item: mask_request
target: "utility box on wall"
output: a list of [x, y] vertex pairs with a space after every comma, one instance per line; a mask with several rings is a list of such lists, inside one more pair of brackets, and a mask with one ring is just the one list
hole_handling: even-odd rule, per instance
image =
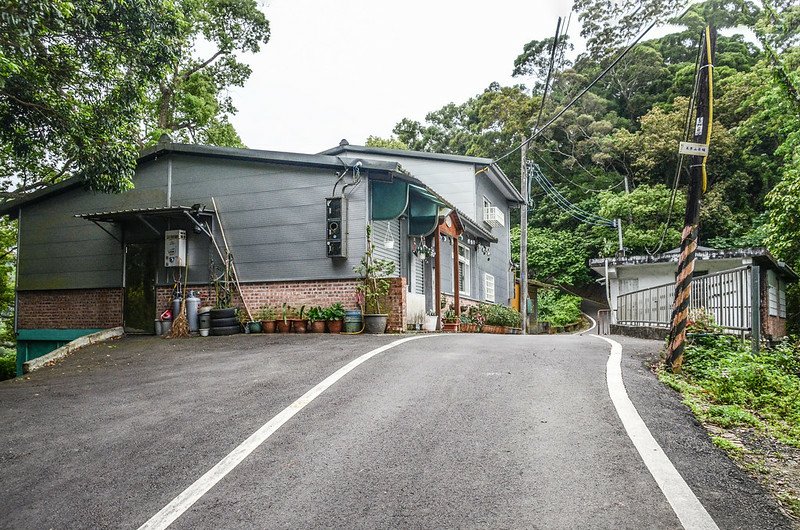
[[165, 267], [186, 267], [186, 230], [169, 230], [165, 232]]
[[347, 203], [344, 197], [326, 198], [326, 249], [327, 257], [334, 258], [347, 256], [346, 247], [346, 236], [347, 232], [346, 227], [347, 213], [346, 209]]

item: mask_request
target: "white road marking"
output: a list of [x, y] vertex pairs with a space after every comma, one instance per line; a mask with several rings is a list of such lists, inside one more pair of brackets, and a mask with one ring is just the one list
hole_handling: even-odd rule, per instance
[[607, 382], [609, 393], [618, 415], [626, 431], [651, 474], [685, 529], [699, 529], [718, 530], [717, 525], [700, 502], [654, 438], [628, 396], [622, 377], [621, 361], [622, 347], [618, 342], [598, 335], [591, 335], [611, 344], [612, 348], [607, 363]]
[[213, 467], [146, 522], [138, 529], [165, 529], [190, 508], [198, 500], [291, 418], [331, 386], [362, 363], [383, 352], [404, 343], [426, 337], [443, 336], [443, 334], [434, 334], [409, 337], [394, 341], [360, 356], [338, 370], [319, 383], [275, 416], [250, 436]]
[[582, 334], [587, 333], [593, 330], [597, 326], [597, 322], [591, 316], [587, 314], [582, 312], [581, 314], [582, 314], [592, 322], [592, 326], [586, 330], [584, 330], [573, 333], [573, 335], [578, 334]]

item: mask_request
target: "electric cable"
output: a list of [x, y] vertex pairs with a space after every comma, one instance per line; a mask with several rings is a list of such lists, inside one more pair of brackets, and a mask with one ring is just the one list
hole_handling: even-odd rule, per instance
[[[537, 157], [543, 163], [555, 174], [559, 176], [563, 180], [577, 187], [589, 192], [598, 193], [606, 191], [610, 191], [623, 185], [625, 181], [623, 180], [613, 185], [603, 189], [595, 189], [584, 186], [574, 181], [560, 172], [541, 155], [532, 155]], [[597, 179], [597, 176], [592, 174], [581, 165], [578, 164], [586, 174], [593, 178]]]
[[[561, 22], [561, 17], [558, 17], [557, 25], [553, 44], [551, 50], [551, 54], [544, 88], [536, 123], [534, 128], [534, 132], [538, 130], [541, 120], [545, 104], [549, 89], [550, 82], [552, 75], [555, 59], [556, 50], [558, 45]], [[525, 144], [527, 144], [526, 140]]]
[[586, 218], [605, 223], [612, 223], [614, 222], [598, 215], [588, 212], [573, 204], [542, 174], [540, 170], [538, 171], [540, 183], [544, 184], [550, 191], [552, 195], [557, 197], [562, 204], [567, 204], [572, 209], [581, 213]]
[[538, 165], [532, 163], [528, 165], [529, 174], [533, 176], [536, 181], [548, 197], [552, 199], [560, 209], [572, 217], [584, 223], [599, 226], [616, 227], [616, 222], [586, 211], [566, 199], [542, 173]]
[[[571, 107], [621, 61], [659, 21], [654, 21], [632, 42], [592, 81], [583, 89], [564, 107], [558, 112], [530, 137], [495, 160], [495, 164], [515, 153], [521, 148], [522, 144], [528, 144], [539, 136]], [[680, 20], [690, 10], [690, 5], [676, 20]]]
[[[658, 246], [652, 251], [645, 247], [645, 251], [651, 256], [658, 253], [663, 246], [669, 227], [676, 198], [685, 156], [679, 154], [679, 160], [674, 177], [667, 217], [660, 237]], [[694, 107], [698, 93], [699, 87], [699, 78], [698, 73], [700, 66], [701, 51], [699, 46], [698, 48], [695, 68], [694, 85], [685, 117], [685, 125], [683, 138], [687, 139], [690, 131]]]

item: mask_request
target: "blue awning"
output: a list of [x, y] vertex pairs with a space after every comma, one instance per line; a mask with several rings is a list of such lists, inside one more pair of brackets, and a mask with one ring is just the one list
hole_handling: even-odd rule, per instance
[[409, 184], [399, 179], [395, 179], [391, 182], [371, 181], [371, 204], [372, 220], [392, 220], [401, 216], [407, 209], [409, 202]]
[[447, 206], [443, 200], [424, 186], [420, 186], [395, 178], [392, 182], [371, 181], [371, 217], [372, 221], [381, 220], [393, 220], [405, 214], [409, 217], [409, 236], [424, 236], [433, 232], [438, 224], [440, 206]]
[[444, 203], [421, 187], [411, 185], [408, 213], [409, 219], [409, 236], [425, 236], [433, 232], [438, 224], [439, 220], [439, 207], [444, 205]]

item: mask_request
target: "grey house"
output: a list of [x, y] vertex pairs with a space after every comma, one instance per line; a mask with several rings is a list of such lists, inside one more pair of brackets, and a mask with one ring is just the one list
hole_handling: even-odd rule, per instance
[[[0, 213], [19, 220], [16, 315], [20, 364], [70, 340], [99, 329], [121, 326], [132, 332], [152, 332], [154, 319], [167, 306], [176, 282], [187, 283], [207, 304], [216, 302], [216, 293], [209, 281], [223, 262], [215, 242], [221, 242], [220, 220], [241, 278], [244, 299], [252, 307], [288, 304], [327, 304], [339, 301], [353, 308], [357, 277], [353, 270], [366, 249], [366, 226], [371, 223], [378, 254], [397, 264], [397, 278], [393, 281], [391, 329], [404, 330], [412, 299], [419, 309], [438, 309], [437, 292], [449, 293], [459, 283], [464, 297], [507, 303], [513, 279], [509, 266], [508, 210], [522, 200], [492, 160], [341, 146], [329, 154], [303, 154], [178, 144], [165, 140], [141, 153], [134, 180], [135, 189], [116, 195], [87, 192], [79, 180], [69, 180], [0, 206]], [[184, 268], [171, 266], [165, 253], [165, 236], [177, 229], [185, 233], [188, 279]], [[454, 221], [460, 227], [459, 262], [442, 258], [456, 246], [439, 229]], [[439, 245], [441, 254], [435, 259], [419, 259], [415, 249]], [[342, 203], [344, 218], [331, 225], [331, 197]], [[458, 266], [461, 282], [453, 277]]]
[[[407, 246], [401, 247], [399, 256], [395, 254], [403, 271], [408, 271], [409, 314], [425, 309], [430, 310], [439, 305], [433, 302], [436, 289], [434, 279], [436, 261], [440, 263], [440, 293], [451, 302], [457, 298], [463, 303], [484, 301], [507, 304], [514, 294], [514, 276], [511, 261], [510, 226], [510, 210], [523, 204], [523, 197], [493, 160], [477, 157], [368, 147], [349, 145], [344, 139], [338, 147], [325, 151], [321, 154], [351, 157], [363, 157], [373, 161], [395, 162], [425, 184], [438, 192], [455, 208], [464, 230], [455, 237], [447, 237], [439, 233], [441, 255], [438, 260], [419, 260]], [[390, 230], [399, 237], [402, 232], [403, 220], [399, 218], [377, 226], [381, 230]]]

